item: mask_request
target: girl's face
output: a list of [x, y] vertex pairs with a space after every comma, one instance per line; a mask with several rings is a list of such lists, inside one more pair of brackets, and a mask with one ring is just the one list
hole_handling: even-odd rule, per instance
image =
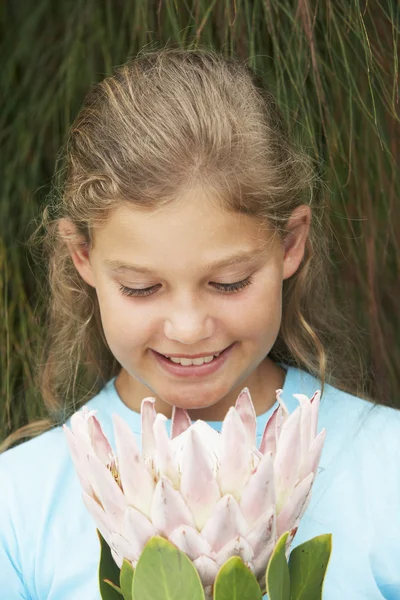
[[[302, 259], [309, 225], [310, 209], [306, 206], [298, 207], [289, 223], [292, 233], [285, 246], [272, 231], [261, 230], [253, 218], [245, 215], [227, 213], [197, 191], [152, 214], [128, 207], [120, 207], [113, 212], [105, 225], [94, 232], [94, 248], [86, 252], [69, 244], [74, 264], [85, 281], [96, 289], [105, 337], [112, 352], [123, 368], [115, 384], [123, 401], [131, 408], [139, 412], [141, 400], [148, 395], [156, 398], [156, 410], [170, 417], [173, 405], [195, 411], [191, 418], [222, 419], [245, 385], [249, 388], [258, 414], [265, 412], [275, 401], [275, 390], [283, 385], [283, 371], [268, 358], [280, 329], [282, 304], [282, 282], [296, 271]], [[156, 354], [185, 356], [210, 355], [225, 349], [232, 346], [224, 363], [214, 372], [198, 376], [180, 377], [163, 367]], [[72, 231], [68, 222], [63, 219], [59, 229], [66, 235]], [[243, 253], [249, 253], [248, 257], [239, 261], [234, 258]]]

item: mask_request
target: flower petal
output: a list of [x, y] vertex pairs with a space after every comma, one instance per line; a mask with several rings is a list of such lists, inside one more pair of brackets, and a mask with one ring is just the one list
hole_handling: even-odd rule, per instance
[[248, 526], [241, 512], [238, 504], [236, 500], [231, 494], [226, 494], [216, 505], [213, 512], [202, 530], [202, 534], [209, 544], [214, 552], [218, 552], [227, 542], [240, 535], [244, 536], [248, 530]]
[[82, 497], [84, 503], [88, 511], [91, 515], [96, 523], [97, 528], [107, 543], [109, 545], [110, 536], [116, 525], [115, 521], [107, 515], [100, 505], [89, 495], [83, 492]]
[[143, 399], [141, 403], [141, 421], [142, 443], [142, 454], [146, 463], [153, 464], [155, 445], [153, 426], [157, 414], [154, 407], [155, 398], [149, 397]]
[[251, 446], [256, 446], [256, 429], [257, 425], [256, 420], [256, 414], [253, 403], [251, 397], [249, 389], [246, 386], [240, 393], [235, 403], [235, 407], [242, 421], [246, 431]]
[[279, 441], [281, 431], [284, 424], [288, 418], [289, 418], [290, 414], [282, 398], [283, 389], [277, 389], [276, 392], [276, 397], [279, 403], [277, 414], [276, 427], [276, 441]]
[[271, 538], [268, 544], [262, 548], [262, 550], [255, 558], [253, 562], [254, 569], [254, 573], [259, 583], [263, 588], [265, 580], [265, 571], [277, 541]]
[[88, 440], [90, 440], [88, 429], [88, 422], [90, 418], [97, 414], [97, 410], [88, 410], [87, 406], [83, 406], [80, 410], [77, 411], [71, 416], [70, 421], [71, 428], [74, 434], [80, 437], [84, 437]]
[[133, 433], [126, 422], [120, 416], [113, 414], [113, 420], [116, 446], [118, 458], [118, 464], [120, 475], [122, 488], [128, 503], [150, 518], [151, 511], [151, 505], [153, 497], [155, 485], [154, 479], [152, 475], [147, 469], [142, 459]]
[[172, 410], [171, 427], [171, 439], [173, 439], [185, 431], [190, 427], [192, 423], [190, 418], [186, 410], [175, 406], [174, 405]]
[[247, 533], [245, 537], [251, 546], [256, 557], [262, 552], [264, 548], [272, 542], [274, 546], [276, 542], [276, 519], [275, 508], [273, 505], [265, 514], [261, 515], [257, 521]]
[[182, 525], [173, 530], [168, 539], [173, 543], [189, 557], [193, 561], [201, 555], [207, 556], [212, 559], [215, 559], [216, 554], [212, 550], [209, 544], [199, 532], [194, 528], [186, 525]]
[[177, 467], [182, 471], [182, 459], [185, 452], [185, 447], [192, 430], [195, 430], [203, 442], [203, 447], [206, 452], [215, 475], [218, 469], [219, 458], [221, 451], [221, 436], [219, 432], [214, 429], [208, 424], [201, 420], [197, 420], [193, 425], [178, 436], [171, 440], [171, 445]]
[[127, 506], [127, 502], [118, 484], [110, 472], [97, 456], [92, 456], [88, 455], [90, 482], [96, 496], [99, 500], [105, 511], [109, 516], [117, 522], [121, 521]]
[[326, 431], [324, 428], [317, 436], [313, 441], [309, 449], [308, 454], [304, 462], [299, 471], [299, 477], [300, 479], [304, 478], [311, 472], [317, 473], [317, 471], [321, 456], [326, 435]]
[[122, 568], [123, 560], [123, 558], [115, 549], [110, 546], [111, 553], [113, 558], [115, 562], [119, 568], [120, 569]]
[[266, 451], [271, 452], [273, 456], [275, 456], [277, 443], [282, 425], [285, 419], [288, 417], [289, 413], [281, 397], [282, 391], [281, 389], [276, 389], [276, 397], [280, 405], [275, 410], [269, 419], [264, 429], [259, 449], [259, 450], [263, 455]]
[[240, 501], [240, 508], [250, 528], [260, 517], [270, 511], [271, 507], [275, 508], [275, 483], [274, 466], [272, 453], [268, 452], [262, 456], [262, 458], [255, 471], [250, 478], [242, 493]]
[[268, 452], [275, 456], [276, 450], [276, 442], [275, 431], [276, 427], [275, 423], [278, 409], [276, 409], [267, 422], [264, 429], [259, 447], [259, 451], [263, 454]]
[[218, 484], [215, 478], [212, 464], [208, 455], [208, 451], [196, 429], [192, 428], [188, 432], [187, 438], [182, 457], [182, 467], [180, 489], [182, 495], [193, 514], [197, 528], [201, 530], [221, 496]]
[[172, 446], [165, 425], [168, 419], [165, 415], [158, 413], [154, 422], [153, 428], [155, 443], [155, 468], [158, 477], [163, 476], [168, 477], [174, 486], [178, 488], [180, 484], [180, 475], [176, 466]]
[[308, 451], [312, 441], [311, 434], [312, 406], [307, 396], [300, 394], [292, 394], [300, 401], [300, 414], [301, 412], [300, 423], [301, 436], [300, 445], [300, 453], [299, 470], [304, 463], [306, 458], [308, 455]]
[[103, 463], [103, 464], [107, 465], [113, 462], [114, 458], [114, 453], [105, 435], [97, 418], [94, 415], [89, 417], [88, 422], [88, 428], [89, 434], [94, 452]]
[[201, 556], [194, 560], [193, 563], [197, 570], [201, 579], [203, 586], [211, 586], [214, 582], [219, 569], [219, 567], [214, 560], [206, 556]]
[[254, 557], [254, 553], [252, 547], [244, 537], [240, 536], [231, 540], [226, 544], [222, 548], [217, 554], [216, 559], [217, 564], [221, 566], [230, 558], [233, 556], [238, 556], [245, 562], [253, 562]]
[[317, 390], [314, 394], [310, 400], [312, 407], [311, 435], [313, 439], [317, 436], [318, 421], [318, 417], [320, 404], [321, 394], [320, 390]]
[[298, 525], [298, 523], [305, 511], [309, 498], [314, 477], [314, 473], [310, 473], [308, 476], [296, 485], [291, 496], [288, 500], [285, 505], [277, 516], [277, 537], [279, 538], [284, 532], [289, 531]]
[[137, 561], [145, 545], [150, 538], [158, 534], [154, 525], [140, 512], [131, 507], [128, 507], [125, 513], [122, 524], [121, 529], [125, 539], [128, 541], [131, 549], [129, 557], [125, 556], [129, 561]]
[[299, 479], [298, 475], [299, 471], [301, 456], [301, 431], [300, 426], [301, 412], [299, 407], [290, 415], [284, 424], [278, 441], [276, 454], [274, 462], [275, 475], [276, 475], [275, 485], [277, 512], [278, 514], [285, 503], [290, 496], [294, 487], [297, 483]]
[[179, 492], [174, 489], [169, 479], [165, 477], [161, 477], [156, 486], [154, 494], [151, 512], [151, 519], [153, 524], [163, 536], [168, 537], [175, 529], [181, 525], [189, 525], [195, 528], [195, 523], [192, 513]]
[[80, 438], [76, 435], [65, 425], [63, 425], [63, 429], [73, 464], [82, 488], [89, 495], [93, 495], [93, 489], [90, 483], [89, 478], [87, 458], [87, 446], [84, 442], [83, 446]]
[[118, 561], [120, 561], [122, 566], [123, 559], [125, 559], [132, 563], [134, 561], [139, 559], [130, 542], [130, 541], [120, 534], [116, 532], [112, 532], [110, 538], [109, 546], [118, 556]]
[[235, 408], [231, 407], [223, 420], [221, 432], [221, 449], [219, 470], [217, 476], [221, 494], [232, 494], [236, 499], [240, 499], [241, 493], [249, 478], [252, 467], [252, 449], [243, 423]]

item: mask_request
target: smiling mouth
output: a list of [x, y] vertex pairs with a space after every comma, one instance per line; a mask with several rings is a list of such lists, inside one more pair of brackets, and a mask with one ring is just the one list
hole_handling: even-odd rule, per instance
[[155, 351], [158, 354], [166, 358], [170, 358], [193, 360], [202, 358], [206, 358], [211, 356], [213, 357], [217, 357], [234, 344], [231, 344], [222, 350], [208, 353], [204, 353], [192, 355], [182, 355], [176, 354], [166, 355], [162, 353]]

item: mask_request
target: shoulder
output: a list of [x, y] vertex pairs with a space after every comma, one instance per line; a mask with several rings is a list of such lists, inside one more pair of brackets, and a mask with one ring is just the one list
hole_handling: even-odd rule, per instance
[[[386, 462], [385, 468], [393, 469], [396, 479], [400, 481], [400, 471], [398, 467], [400, 460], [400, 410], [392, 407], [381, 405], [341, 390], [329, 384], [325, 384], [323, 393], [321, 397], [318, 422], [318, 430], [326, 429], [326, 439], [324, 449], [325, 459], [337, 460], [341, 456], [350, 463], [352, 458], [358, 461], [365, 461], [370, 465]], [[303, 393], [311, 397], [317, 390], [321, 390], [321, 381], [307, 372], [292, 367], [290, 371], [290, 394]]]
[[339, 426], [348, 434], [354, 433], [355, 439], [359, 439], [360, 443], [365, 444], [373, 451], [378, 447], [380, 451], [398, 451], [400, 447], [400, 409], [385, 406], [340, 390], [330, 385], [326, 385], [324, 397], [321, 401], [322, 418], [327, 424]]
[[71, 470], [71, 462], [65, 436], [61, 427], [55, 428], [4, 452], [0, 457], [0, 475], [3, 491], [0, 502], [2, 516], [7, 519], [6, 512], [11, 520], [18, 519], [28, 505], [30, 514], [35, 514], [36, 510], [40, 512], [46, 497], [57, 481]]
[[54, 428], [41, 434], [10, 449], [0, 455], [0, 470], [4, 473], [8, 473], [14, 479], [29, 480], [33, 476], [37, 479], [45, 478], [49, 472], [53, 470], [55, 464], [59, 464], [59, 459], [66, 454], [67, 448], [64, 438], [65, 437], [61, 427], [54, 427]]
[[[37, 488], [43, 493], [43, 486], [49, 485], [59, 473], [69, 469], [72, 464], [64, 432], [60, 423], [60, 425], [14, 447], [0, 455], [0, 471], [2, 478], [2, 482], [11, 482], [14, 487], [33, 490]], [[104, 386], [102, 390], [86, 403], [87, 408], [96, 410], [97, 416], [103, 426], [108, 429], [113, 407], [112, 396], [109, 391], [113, 389], [112, 380]], [[64, 422], [69, 425], [69, 418]]]
[[[380, 435], [385, 432], [385, 439], [390, 442], [391, 436], [400, 435], [400, 409], [384, 406], [341, 390], [329, 384], [325, 384], [320, 404], [319, 417], [320, 428], [337, 426], [348, 432], [355, 428], [369, 436], [375, 434]], [[321, 381], [307, 372], [291, 367], [290, 393], [302, 393], [311, 397], [316, 390], [321, 390]]]

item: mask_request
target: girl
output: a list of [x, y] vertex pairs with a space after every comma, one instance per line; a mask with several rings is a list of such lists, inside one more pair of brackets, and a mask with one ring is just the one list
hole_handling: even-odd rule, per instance
[[376, 404], [363, 395], [353, 331], [334, 304], [328, 284], [329, 242], [319, 184], [314, 165], [291, 139], [276, 104], [254, 73], [239, 59], [226, 59], [209, 49], [185, 50], [171, 48], [142, 53], [92, 89], [72, 127], [66, 146], [61, 201], [43, 211], [48, 256], [50, 297], [47, 336], [40, 387], [49, 412], [49, 421], [18, 432], [3, 444], [3, 449], [32, 432], [42, 434], [3, 453], [0, 458], [0, 594], [2, 599], [94, 600], [99, 598], [97, 578], [99, 546], [94, 525], [83, 503], [80, 488], [60, 425], [83, 403], [95, 410], [106, 434], [112, 441], [111, 415], [118, 412], [140, 436], [140, 402], [146, 396], [156, 397], [156, 410], [170, 418], [173, 405], [186, 408], [192, 419], [202, 418], [219, 430], [224, 415], [246, 385], [249, 389], [256, 409], [259, 435], [277, 405], [275, 392], [280, 387], [290, 412], [299, 404], [291, 394], [322, 392], [318, 429], [327, 428], [327, 438], [309, 504], [292, 546], [321, 533], [332, 533], [333, 548], [324, 588], [324, 600], [394, 600], [400, 598], [400, 411]]

